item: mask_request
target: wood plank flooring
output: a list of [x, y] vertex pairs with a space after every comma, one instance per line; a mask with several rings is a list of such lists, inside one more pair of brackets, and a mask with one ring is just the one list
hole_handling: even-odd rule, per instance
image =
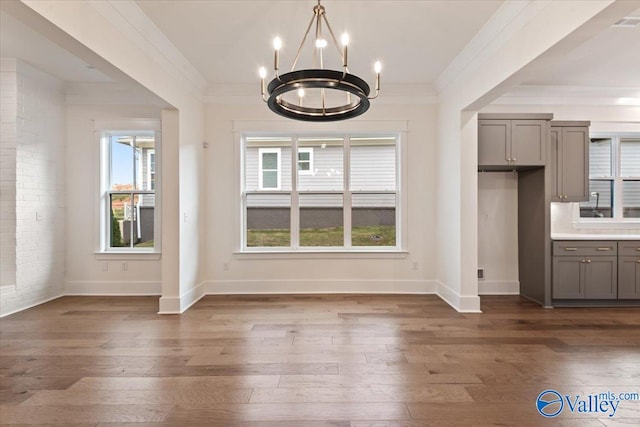
[[546, 419], [537, 412], [535, 404], [538, 393], [550, 388], [571, 396], [608, 392], [640, 392], [640, 310], [636, 308], [545, 309], [518, 297], [482, 297], [482, 314], [459, 314], [435, 296], [400, 295], [291, 295], [283, 296], [207, 296], [181, 316], [157, 316], [157, 297], [65, 297], [0, 320], [0, 425], [129, 426], [372, 427], [391, 426], [603, 426], [640, 425], [640, 400], [621, 402], [615, 415], [571, 412], [566, 408], [556, 419]]

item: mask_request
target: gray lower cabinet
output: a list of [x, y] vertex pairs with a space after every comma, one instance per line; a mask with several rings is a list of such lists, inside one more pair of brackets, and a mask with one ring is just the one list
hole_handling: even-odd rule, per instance
[[552, 279], [552, 299], [618, 299], [618, 289], [617, 242], [609, 241], [554, 241], [553, 246]]
[[589, 201], [589, 128], [590, 122], [551, 121], [551, 137], [552, 177], [553, 186], [552, 201], [563, 202]]
[[552, 299], [557, 300], [640, 300], [640, 241], [553, 241], [552, 274]]
[[618, 299], [640, 299], [640, 241], [627, 241], [619, 243], [618, 272]]

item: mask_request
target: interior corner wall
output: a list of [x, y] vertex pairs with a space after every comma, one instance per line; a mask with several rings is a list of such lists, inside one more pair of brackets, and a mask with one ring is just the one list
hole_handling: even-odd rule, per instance
[[[205, 281], [208, 293], [338, 293], [343, 292], [435, 293], [437, 247], [436, 241], [436, 175], [437, 163], [435, 147], [436, 135], [436, 109], [434, 105], [419, 105], [401, 106], [374, 104], [362, 118], [349, 120], [348, 126], [366, 132], [375, 126], [384, 126], [384, 121], [405, 122], [408, 130], [402, 143], [406, 165], [406, 206], [407, 254], [387, 256], [360, 254], [356, 257], [345, 254], [324, 255], [302, 254], [243, 254], [236, 252], [240, 245], [240, 193], [239, 184], [241, 169], [239, 154], [239, 135], [234, 133], [234, 125], [245, 120], [275, 124], [285, 131], [293, 126], [303, 129], [308, 124], [277, 118], [261, 102], [254, 105], [207, 106], [206, 123], [206, 139], [210, 146], [204, 151], [204, 169], [206, 173], [206, 210], [207, 226], [204, 238], [206, 245], [206, 260]], [[334, 132], [340, 124], [324, 126]]]
[[[62, 295], [65, 263], [65, 143], [65, 109], [63, 85], [59, 80], [20, 61], [13, 61], [13, 67], [3, 60], [2, 68], [3, 92], [16, 94], [11, 100], [3, 98], [3, 111], [7, 106], [15, 123], [15, 197], [11, 206], [2, 206], [3, 216], [15, 209], [15, 283], [3, 284], [0, 305], [0, 314], [5, 315]], [[7, 80], [16, 84], [12, 89], [6, 86]]]

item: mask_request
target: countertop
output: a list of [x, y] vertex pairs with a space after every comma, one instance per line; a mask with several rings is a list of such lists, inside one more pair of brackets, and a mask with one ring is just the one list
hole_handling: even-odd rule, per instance
[[640, 240], [640, 234], [631, 235], [629, 234], [552, 234], [551, 237], [552, 240]]

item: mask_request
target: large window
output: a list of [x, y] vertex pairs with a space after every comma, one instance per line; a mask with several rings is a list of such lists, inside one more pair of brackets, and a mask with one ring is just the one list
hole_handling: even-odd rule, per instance
[[156, 140], [154, 132], [104, 132], [101, 141], [102, 203], [104, 211], [102, 230], [103, 250], [135, 250], [147, 251], [154, 248], [156, 173]]
[[605, 136], [591, 139], [589, 152], [590, 158], [590, 200], [580, 204], [580, 217], [585, 218], [607, 218], [611, 219], [640, 218], [640, 136]]
[[386, 248], [395, 250], [399, 247], [397, 235], [398, 210], [398, 145], [396, 136], [385, 135], [373, 137], [360, 136], [342, 137], [315, 136], [259, 137], [243, 137], [243, 246], [245, 250], [342, 250]]

